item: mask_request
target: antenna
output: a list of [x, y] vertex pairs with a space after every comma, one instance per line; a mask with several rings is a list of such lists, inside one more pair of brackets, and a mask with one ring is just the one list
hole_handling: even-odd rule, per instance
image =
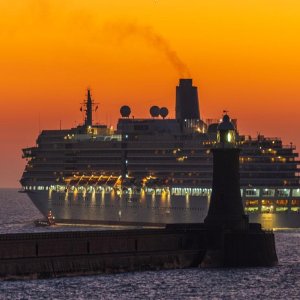
[[40, 116], [40, 112], [38, 115], [38, 129], [39, 135], [41, 132], [41, 125]]

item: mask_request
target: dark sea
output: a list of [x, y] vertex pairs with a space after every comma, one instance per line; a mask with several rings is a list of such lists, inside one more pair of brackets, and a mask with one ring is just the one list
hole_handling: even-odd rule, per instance
[[[12, 281], [0, 281], [0, 299], [120, 299], [246, 299], [300, 299], [300, 230], [275, 231], [277, 251], [279, 259], [279, 266], [272, 268], [223, 269], [214, 269], [208, 270], [196, 268], [192, 269], [135, 273], [126, 273], [114, 275], [83, 276], [42, 280]], [[37, 228], [33, 226], [33, 221], [42, 217], [25, 194], [19, 193], [14, 189], [0, 189], [0, 233], [31, 232], [44, 231], [87, 230], [106, 230], [106, 227], [72, 227], [60, 226], [53, 228]]]

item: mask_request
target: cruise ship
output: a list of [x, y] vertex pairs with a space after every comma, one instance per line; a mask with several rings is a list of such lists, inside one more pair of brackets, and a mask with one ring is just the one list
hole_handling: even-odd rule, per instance
[[[171, 223], [192, 223], [203, 222], [209, 205], [212, 181], [212, 155], [209, 151], [216, 145], [219, 120], [205, 120], [201, 118], [197, 87], [193, 85], [192, 79], [180, 79], [176, 89], [175, 118], [168, 118], [168, 109], [164, 107], [151, 106], [149, 118], [131, 118], [131, 107], [124, 105], [120, 110], [121, 115], [115, 130], [110, 126], [94, 124], [93, 115], [96, 108], [89, 89], [81, 110], [85, 115], [84, 123], [67, 130], [43, 130], [37, 138], [36, 146], [23, 149], [23, 156], [27, 163], [20, 182], [24, 191], [43, 215], [47, 216], [50, 210], [58, 222], [97, 224], [122, 224], [148, 226], [161, 226]], [[231, 120], [235, 127], [236, 141], [241, 150], [240, 163], [240, 174], [241, 192], [245, 210], [251, 222], [260, 222], [266, 228], [283, 228], [300, 227], [300, 195], [298, 154], [293, 144], [284, 146], [280, 138], [269, 138], [259, 134], [255, 137], [239, 134], [236, 120]]]

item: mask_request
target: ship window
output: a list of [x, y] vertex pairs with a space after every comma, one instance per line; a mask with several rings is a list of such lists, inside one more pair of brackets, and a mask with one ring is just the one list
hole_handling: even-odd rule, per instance
[[273, 201], [271, 200], [263, 200], [261, 201], [263, 206], [272, 206], [273, 205]]
[[291, 211], [293, 212], [300, 213], [300, 207], [291, 207]]
[[254, 213], [259, 211], [259, 208], [257, 207], [246, 207], [245, 210], [245, 212], [250, 213]]
[[183, 195], [189, 194], [187, 195], [191, 194], [191, 188], [185, 188], [181, 189], [183, 190]]
[[291, 211], [293, 212], [300, 213], [300, 207], [299, 206], [297, 207], [291, 207]]
[[202, 194], [202, 196], [208, 196], [210, 192], [210, 189], [203, 188], [205, 189], [201, 190], [203, 191]]
[[252, 206], [258, 206], [259, 204], [258, 200], [246, 200], [245, 203], [246, 208], [247, 207]]
[[300, 197], [300, 189], [293, 189], [292, 194], [293, 197]]
[[261, 210], [262, 213], [271, 213], [275, 210], [274, 209], [273, 205], [269, 206], [266, 206], [262, 205]]
[[177, 187], [171, 189], [173, 190], [171, 191], [172, 193], [172, 195], [181, 195], [181, 188], [175, 188]]
[[197, 196], [201, 195], [201, 189], [199, 188], [193, 188], [192, 191], [192, 195]]
[[278, 206], [287, 206], [288, 204], [288, 200], [277, 200], [276, 203]]
[[277, 207], [276, 210], [276, 212], [287, 212], [288, 211], [288, 207]]
[[290, 193], [290, 189], [278, 189], [277, 192], [277, 196], [282, 197], [289, 197]]
[[155, 192], [156, 195], [161, 195], [162, 191], [162, 189], [156, 189]]
[[246, 189], [246, 197], [259, 197], [259, 190], [257, 189]]
[[263, 189], [262, 192], [262, 196], [265, 197], [273, 197], [275, 194], [275, 190], [273, 189]]
[[300, 206], [300, 200], [292, 200], [291, 203], [292, 206]]

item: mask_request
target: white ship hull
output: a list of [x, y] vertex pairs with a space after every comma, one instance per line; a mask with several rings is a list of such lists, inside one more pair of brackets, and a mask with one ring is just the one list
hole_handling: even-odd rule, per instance
[[193, 196], [186, 197], [184, 196], [171, 196], [167, 194], [159, 195], [129, 195], [131, 194], [116, 195], [115, 191], [108, 193], [90, 193], [84, 194], [80, 193], [76, 194], [72, 193], [50, 191], [34, 191], [27, 193], [37, 208], [46, 216], [50, 209], [56, 218], [63, 221], [72, 220], [72, 222], [101, 223], [119, 223], [152, 224], [185, 223], [193, 223], [202, 222], [206, 216], [209, 202], [207, 197]]
[[[49, 191], [29, 191], [28, 196], [45, 217], [50, 209], [58, 222], [71, 223], [102, 224], [154, 225], [160, 225], [176, 223], [202, 223], [206, 217], [209, 205], [209, 197], [201, 196], [181, 196], [166, 194], [157, 195], [135, 194], [125, 194], [119, 195], [114, 191], [107, 193], [77, 193]], [[300, 213], [290, 211], [277, 213], [264, 213], [258, 212], [249, 214], [250, 222], [256, 222], [261, 223], [264, 228], [293, 228], [300, 227]]]

